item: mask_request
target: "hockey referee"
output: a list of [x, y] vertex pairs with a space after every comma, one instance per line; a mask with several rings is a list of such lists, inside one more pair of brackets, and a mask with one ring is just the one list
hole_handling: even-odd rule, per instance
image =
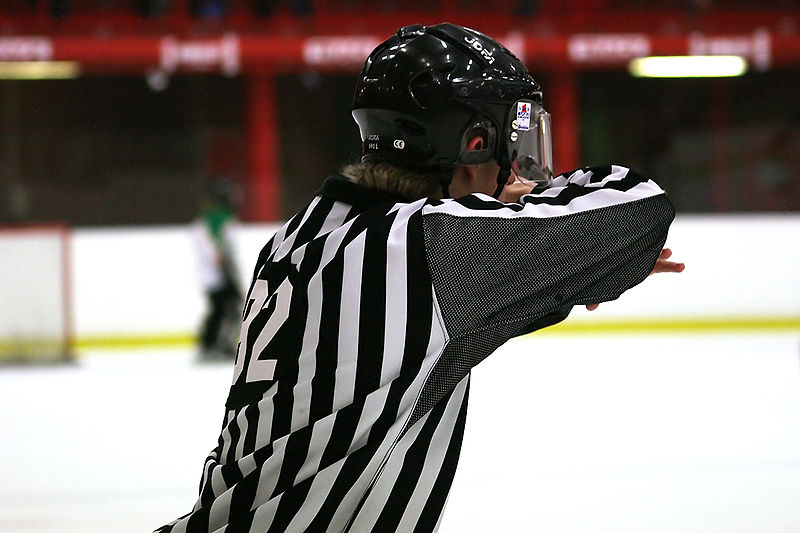
[[221, 435], [204, 464], [198, 499], [192, 511], [157, 531], [178, 533], [429, 532], [437, 530], [457, 465], [466, 416], [470, 370], [509, 339], [563, 321], [576, 304], [593, 308], [643, 281], [651, 273], [683, 270], [663, 248], [674, 211], [663, 191], [651, 180], [622, 166], [589, 167], [553, 176], [549, 115], [544, 109], [540, 88], [520, 61], [496, 41], [472, 29], [446, 24], [404, 27], [372, 51], [357, 82], [352, 111], [364, 144], [361, 161], [328, 178], [315, 198], [279, 230], [260, 254], [245, 304], [238, 351]]

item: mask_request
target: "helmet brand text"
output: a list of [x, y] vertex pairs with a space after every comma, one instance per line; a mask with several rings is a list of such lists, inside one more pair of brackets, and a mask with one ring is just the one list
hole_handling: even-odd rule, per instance
[[481, 54], [487, 61], [491, 66], [495, 60], [495, 59], [490, 51], [485, 48], [477, 39], [477, 38], [466, 36], [464, 38], [465, 42], [471, 46], [475, 50]]

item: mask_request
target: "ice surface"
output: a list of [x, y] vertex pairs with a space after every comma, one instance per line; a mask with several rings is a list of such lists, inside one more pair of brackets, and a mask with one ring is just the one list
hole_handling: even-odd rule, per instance
[[466, 433], [460, 464], [441, 531], [552, 532], [608, 532], [753, 533], [800, 531], [800, 335], [709, 336], [535, 337], [513, 341], [474, 371]]
[[[512, 341], [474, 370], [466, 434], [460, 464], [440, 532], [445, 533], [489, 532], [790, 532], [800, 530], [800, 334], [743, 335], [583, 336], [537, 335]], [[196, 364], [189, 349], [87, 353], [70, 367], [0, 368], [0, 533], [147, 532], [188, 511], [194, 502], [204, 457], [215, 445], [232, 370], [230, 363]]]

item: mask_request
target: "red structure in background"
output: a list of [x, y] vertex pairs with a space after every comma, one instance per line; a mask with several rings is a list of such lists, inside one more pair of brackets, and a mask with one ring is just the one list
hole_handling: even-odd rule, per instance
[[254, 74], [250, 78], [247, 88], [248, 111], [247, 115], [248, 119], [250, 175], [251, 181], [243, 212], [249, 220], [275, 220], [279, 218], [280, 208], [278, 204], [279, 182], [278, 178], [280, 165], [278, 149], [278, 127], [275, 90], [273, 77], [266, 74]]
[[579, 165], [577, 72], [588, 70], [623, 70], [631, 58], [649, 55], [731, 54], [744, 56], [754, 70], [797, 69], [800, 65], [800, 9], [769, 9], [791, 4], [784, 2], [763, 2], [758, 10], [707, 10], [702, 2], [688, 0], [671, 9], [658, 2], [627, 2], [623, 0], [555, 0], [494, 2], [490, 14], [469, 0], [444, 0], [427, 9], [424, 2], [385, 3], [378, 7], [364, 1], [264, 2], [263, 6], [275, 5], [266, 15], [254, 8], [259, 2], [223, 0], [224, 9], [213, 16], [197, 10], [201, 0], [175, 0], [159, 12], [159, 0], [140, 0], [138, 13], [127, 0], [11, 0], [0, 7], [0, 61], [75, 61], [84, 73], [104, 74], [160, 72], [167, 75], [215, 72], [227, 76], [244, 76], [248, 79], [249, 199], [244, 216], [251, 221], [280, 218], [277, 107], [273, 77], [276, 73], [312, 71], [325, 72], [357, 72], [370, 50], [398, 27], [411, 23], [431, 24], [445, 20], [473, 27], [497, 38], [523, 59], [533, 72], [548, 76], [548, 94], [559, 95], [545, 103], [553, 115], [557, 171]]

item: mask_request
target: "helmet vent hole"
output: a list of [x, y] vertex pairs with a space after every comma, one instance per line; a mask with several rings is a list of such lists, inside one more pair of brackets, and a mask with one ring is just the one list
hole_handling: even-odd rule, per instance
[[395, 122], [405, 133], [416, 136], [425, 136], [425, 128], [421, 125], [412, 121], [404, 119], [396, 119]]
[[434, 74], [428, 71], [423, 71], [415, 76], [411, 81], [409, 85], [409, 93], [414, 102], [421, 108], [426, 110], [431, 109], [441, 104], [445, 97], [445, 84], [442, 76], [438, 73]]

